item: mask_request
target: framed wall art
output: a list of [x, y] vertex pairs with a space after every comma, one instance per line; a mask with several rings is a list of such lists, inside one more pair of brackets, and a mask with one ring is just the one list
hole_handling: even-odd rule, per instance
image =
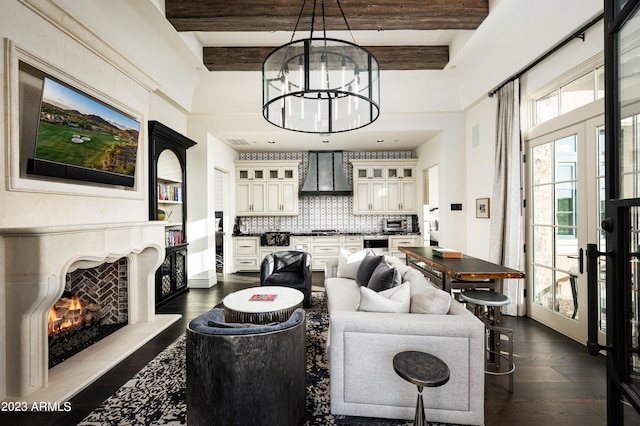
[[479, 218], [490, 218], [490, 198], [480, 198], [476, 199], [476, 217]]

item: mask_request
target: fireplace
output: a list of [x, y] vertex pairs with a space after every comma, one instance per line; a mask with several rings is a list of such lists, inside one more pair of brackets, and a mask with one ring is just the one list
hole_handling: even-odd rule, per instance
[[81, 269], [66, 274], [65, 289], [60, 299], [49, 309], [47, 317], [47, 328], [49, 348], [49, 369], [84, 349], [108, 336], [126, 325], [128, 320], [127, 273], [127, 260], [122, 258], [112, 263], [104, 263], [93, 268]]
[[[155, 272], [164, 260], [164, 226], [160, 221], [145, 222], [29, 228], [0, 228], [0, 311], [5, 310], [6, 321], [0, 325], [0, 370], [7, 373], [0, 376], [0, 400], [34, 402], [64, 402], [178, 319], [180, 315], [155, 315]], [[48, 323], [49, 310], [65, 293], [67, 280], [67, 274], [75, 275], [78, 270], [96, 268], [123, 260], [127, 264], [126, 306], [126, 323], [122, 328], [49, 370]]]

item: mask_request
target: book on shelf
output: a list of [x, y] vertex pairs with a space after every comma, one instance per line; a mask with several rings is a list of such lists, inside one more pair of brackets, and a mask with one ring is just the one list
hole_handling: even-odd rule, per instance
[[178, 186], [172, 185], [162, 184], [158, 184], [158, 201], [165, 201], [182, 202], [182, 188]]
[[436, 256], [443, 258], [462, 258], [463, 256], [462, 252], [461, 252], [457, 250], [445, 248], [433, 248], [432, 251], [433, 255]]
[[184, 243], [184, 234], [183, 230], [179, 229], [174, 229], [165, 231], [165, 242], [167, 247], [182, 244]]
[[250, 297], [249, 301], [273, 301], [277, 298], [277, 294], [254, 294]]

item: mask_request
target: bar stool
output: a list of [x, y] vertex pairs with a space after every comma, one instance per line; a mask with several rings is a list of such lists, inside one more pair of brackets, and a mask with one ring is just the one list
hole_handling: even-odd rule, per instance
[[448, 382], [450, 375], [450, 371], [447, 365], [440, 359], [430, 354], [417, 351], [404, 351], [395, 355], [393, 359], [393, 366], [395, 371], [399, 376], [413, 384], [417, 385], [418, 393], [414, 422], [414, 426], [427, 426], [424, 414], [424, 407], [422, 395], [423, 387], [437, 387], [443, 385]]
[[[500, 319], [500, 312], [499, 307], [507, 305], [511, 302], [509, 298], [503, 294], [493, 291], [470, 289], [460, 293], [461, 299], [475, 306], [475, 315], [483, 321], [488, 334], [488, 344], [485, 340], [485, 348], [487, 355], [486, 369], [485, 373], [491, 375], [509, 375], [509, 393], [513, 393], [513, 374], [515, 370], [515, 365], [513, 362], [513, 329], [498, 326]], [[508, 339], [507, 356], [501, 350], [501, 336], [505, 335]], [[501, 368], [500, 363], [501, 358], [507, 360], [508, 364], [507, 368]]]

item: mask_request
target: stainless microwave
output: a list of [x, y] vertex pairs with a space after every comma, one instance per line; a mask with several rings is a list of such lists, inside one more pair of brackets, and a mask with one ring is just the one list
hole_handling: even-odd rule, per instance
[[388, 233], [402, 233], [407, 232], [407, 221], [403, 219], [383, 219], [383, 232]]

